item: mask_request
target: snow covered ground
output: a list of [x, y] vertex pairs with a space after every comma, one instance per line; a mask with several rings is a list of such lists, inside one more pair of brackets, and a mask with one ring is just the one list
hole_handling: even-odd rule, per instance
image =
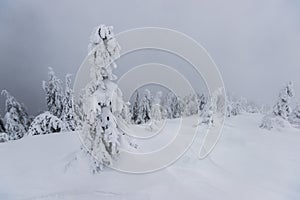
[[[0, 200], [7, 200], [87, 200], [152, 199], [212, 199], [217, 200], [222, 199], [273, 199], [300, 199], [300, 129], [288, 128], [281, 132], [277, 131], [269, 131], [258, 128], [262, 115], [258, 114], [246, 114], [226, 119], [225, 125], [221, 139], [209, 157], [204, 160], [198, 160], [197, 155], [203, 135], [203, 126], [199, 130], [199, 136], [189, 151], [178, 161], [170, 167], [155, 173], [136, 175], [122, 173], [106, 168], [102, 173], [95, 175], [90, 174], [84, 161], [80, 159], [72, 160], [81, 145], [77, 133], [65, 133], [30, 137], [26, 137], [20, 140], [0, 144]], [[177, 121], [172, 119], [169, 123], [176, 125]], [[169, 130], [165, 128], [162, 132]]]

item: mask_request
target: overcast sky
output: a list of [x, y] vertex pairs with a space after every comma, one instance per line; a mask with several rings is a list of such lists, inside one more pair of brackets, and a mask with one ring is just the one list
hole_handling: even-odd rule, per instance
[[[0, 5], [0, 89], [7, 89], [19, 100], [25, 103], [31, 113], [36, 113], [45, 109], [44, 96], [41, 85], [42, 80], [47, 79], [47, 68], [51, 66], [62, 79], [65, 73], [75, 73], [86, 55], [90, 32], [94, 26], [102, 23], [114, 26], [114, 32], [117, 33], [128, 29], [147, 26], [156, 26], [174, 29], [182, 32], [192, 37], [206, 48], [218, 66], [221, 72], [228, 91], [265, 103], [269, 102], [271, 104], [276, 100], [278, 91], [287, 81], [292, 80], [297, 94], [296, 99], [300, 103], [300, 3], [296, 0], [251, 0], [247, 1], [233, 0], [219, 1], [215, 0], [203, 1], [180, 1], [172, 0], [164, 1], [160, 0], [144, 1], [78, 1], [70, 0], [66, 1], [14, 0], [1, 0]], [[3, 97], [0, 97], [0, 108], [3, 113]]]

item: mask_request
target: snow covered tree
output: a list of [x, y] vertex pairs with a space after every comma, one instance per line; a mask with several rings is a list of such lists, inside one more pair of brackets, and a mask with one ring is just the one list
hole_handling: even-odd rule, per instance
[[122, 109], [121, 116], [125, 121], [127, 124], [131, 123], [132, 114], [130, 112], [130, 103], [128, 102], [124, 104]]
[[150, 90], [146, 89], [144, 92], [143, 98], [142, 96], [139, 106], [138, 117], [137, 123], [146, 123], [150, 120], [151, 114], [151, 105], [152, 99]]
[[153, 101], [153, 102], [151, 110], [151, 119], [156, 121], [160, 121], [162, 120], [161, 105], [162, 92], [160, 91], [158, 92], [157, 92]]
[[207, 99], [205, 95], [203, 94], [199, 95], [201, 94], [197, 94], [198, 108], [200, 113], [201, 112], [204, 110], [205, 106], [207, 103]]
[[289, 117], [289, 122], [294, 126], [297, 128], [300, 128], [300, 104], [296, 106], [293, 111]]
[[3, 120], [1, 114], [0, 117], [0, 133], [1, 133], [5, 132], [5, 128]]
[[270, 130], [274, 128], [280, 130], [285, 127], [291, 125], [288, 121], [288, 117], [289, 117], [292, 111], [290, 105], [290, 101], [293, 96], [294, 96], [294, 92], [292, 86], [292, 82], [290, 82], [280, 91], [279, 96], [279, 98], [277, 102], [273, 107], [272, 113], [270, 113], [263, 117], [262, 121], [260, 125], [260, 128], [262, 128]]
[[29, 120], [27, 112], [24, 106], [17, 101], [14, 97], [5, 90], [3, 90], [2, 93], [6, 98], [5, 105], [6, 109], [5, 107], [6, 113], [4, 118], [5, 124], [5, 128], [6, 132], [8, 135], [10, 140], [14, 140], [22, 138], [28, 129], [30, 121]]
[[50, 113], [60, 118], [63, 110], [63, 95], [62, 84], [61, 80], [57, 78], [52, 68], [50, 66], [48, 74], [49, 81], [43, 81], [43, 88], [46, 93], [46, 102], [48, 110]]
[[274, 106], [273, 108], [273, 112], [275, 116], [279, 116], [283, 118], [283, 119], [287, 119], [292, 111], [290, 105], [290, 101], [291, 99], [294, 95], [293, 85], [292, 82], [289, 82], [280, 92], [279, 94], [279, 98], [277, 102]]
[[211, 101], [207, 103], [206, 103], [205, 107], [201, 115], [200, 115], [202, 118], [202, 122], [203, 124], [207, 124], [209, 127], [212, 126], [214, 121], [213, 120], [213, 114], [214, 106], [212, 102]]
[[189, 116], [194, 115], [198, 113], [198, 102], [197, 95], [193, 94], [191, 94], [189, 95], [184, 97], [184, 106], [185, 104], [184, 112], [185, 116]]
[[30, 126], [27, 134], [30, 135], [41, 135], [59, 132], [63, 129], [64, 125], [64, 123], [57, 117], [52, 114], [48, 111], [45, 111], [47, 112], [41, 114], [34, 118], [34, 119]]
[[75, 112], [75, 107], [73, 90], [71, 86], [71, 74], [67, 74], [65, 78], [65, 93], [63, 99], [63, 108], [62, 117], [61, 117], [64, 124], [64, 130], [69, 131], [74, 131], [77, 129], [78, 123], [78, 118]]
[[131, 107], [131, 109], [132, 119], [133, 123], [138, 124], [139, 109], [140, 99], [139, 95], [139, 91], [137, 90], [135, 93], [135, 98]]
[[160, 91], [158, 92], [157, 92], [153, 101], [153, 103], [151, 109], [150, 116], [151, 114], [151, 123], [150, 128], [151, 130], [155, 130], [159, 127], [159, 123], [162, 119], [161, 102], [162, 92]]
[[164, 102], [164, 109], [166, 112], [166, 117], [170, 119], [177, 118], [181, 116], [183, 111], [183, 105], [182, 105], [180, 100], [176, 95], [171, 92], [169, 92], [166, 96]]
[[91, 68], [91, 81], [85, 88], [83, 96], [83, 109], [85, 117], [82, 134], [83, 134], [84, 148], [81, 148], [88, 154], [92, 164], [92, 168], [93, 172], [98, 172], [104, 167], [110, 165], [113, 159], [117, 158], [119, 152], [119, 148], [121, 144], [121, 137], [122, 133], [118, 128], [116, 124], [116, 120], [112, 113], [113, 112], [121, 113], [120, 106], [112, 103], [113, 99], [111, 98], [119, 98], [118, 95], [120, 94], [119, 89], [116, 84], [111, 81], [116, 79], [116, 76], [112, 74], [112, 70], [116, 67], [114, 60], [119, 57], [120, 47], [113, 34], [112, 27], [101, 25], [95, 28], [90, 38], [89, 53]]

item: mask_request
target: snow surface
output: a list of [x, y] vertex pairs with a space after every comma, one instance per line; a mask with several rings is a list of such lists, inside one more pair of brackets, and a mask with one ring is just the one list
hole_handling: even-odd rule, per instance
[[[135, 175], [118, 172], [111, 169], [105, 169], [102, 173], [94, 175], [90, 173], [83, 157], [78, 157], [74, 160], [80, 146], [80, 142], [77, 133], [61, 133], [38, 136], [28, 136], [19, 140], [4, 143], [0, 143], [0, 199], [7, 200], [86, 200], [153, 199], [191, 199], [212, 199], [217, 200], [222, 199], [265, 199], [283, 199], [300, 199], [300, 129], [288, 128], [280, 132], [275, 130], [271, 131], [258, 128], [262, 118], [261, 114], [245, 114], [227, 119], [225, 125], [221, 139], [209, 157], [204, 160], [198, 160], [197, 156], [204, 133], [205, 127], [199, 127], [199, 136], [191, 148], [181, 159], [171, 166], [155, 173]], [[170, 135], [168, 127], [178, 127], [178, 119], [168, 121], [161, 134]]]

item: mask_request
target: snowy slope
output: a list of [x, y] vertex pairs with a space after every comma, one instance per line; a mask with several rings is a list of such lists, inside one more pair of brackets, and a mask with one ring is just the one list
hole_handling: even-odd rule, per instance
[[[197, 156], [204, 128], [199, 128], [199, 137], [187, 154], [170, 167], [155, 173], [139, 175], [125, 174], [108, 169], [97, 175], [90, 175], [84, 160], [72, 160], [80, 147], [80, 143], [76, 133], [68, 133], [29, 137], [16, 141], [0, 144], [0, 199], [7, 200], [29, 199], [42, 200], [76, 200], [137, 199], [249, 199], [300, 199], [300, 129], [287, 129], [283, 132], [262, 130], [257, 127], [263, 116], [256, 114], [247, 114], [227, 119], [221, 139], [211, 155], [204, 160], [198, 161]], [[162, 134], [169, 135], [167, 127]], [[177, 121], [173, 120], [168, 123], [176, 125]]]

